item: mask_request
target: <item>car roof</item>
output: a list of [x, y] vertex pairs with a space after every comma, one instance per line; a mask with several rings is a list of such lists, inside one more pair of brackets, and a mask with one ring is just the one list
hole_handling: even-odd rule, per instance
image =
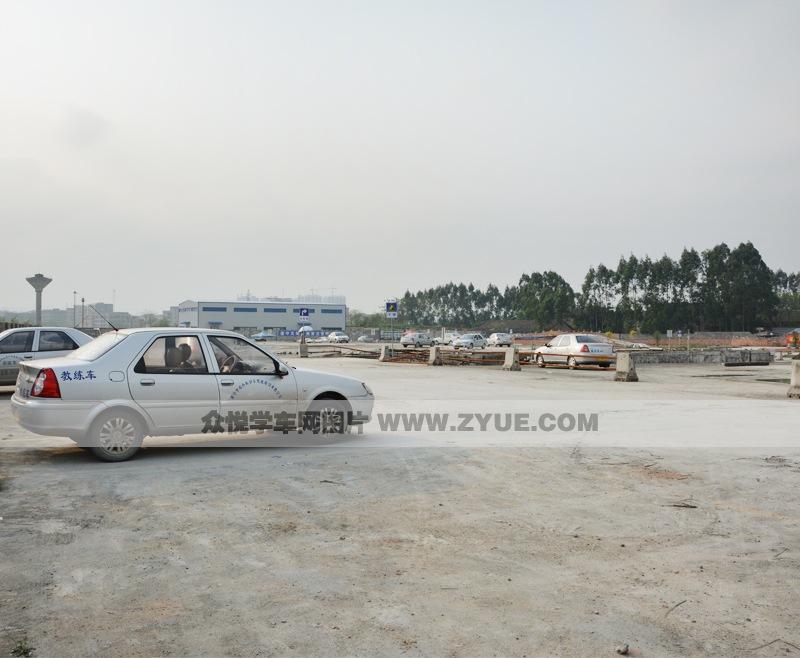
[[60, 326], [24, 326], [22, 327], [14, 327], [0, 332], [0, 337], [22, 331], [31, 331], [35, 330], [44, 331], [61, 331], [72, 332], [83, 335], [90, 339], [93, 337], [77, 328]]
[[239, 337], [244, 337], [240, 333], [227, 330], [209, 328], [195, 327], [140, 327], [136, 328], [125, 328], [116, 330], [117, 334], [132, 335], [142, 333], [195, 333], [204, 334], [227, 335]]

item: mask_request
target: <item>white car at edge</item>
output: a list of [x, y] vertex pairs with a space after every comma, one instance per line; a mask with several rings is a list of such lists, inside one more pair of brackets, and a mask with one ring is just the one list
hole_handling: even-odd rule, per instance
[[197, 328], [146, 328], [120, 330], [104, 334], [65, 357], [22, 362], [11, 404], [12, 414], [21, 427], [37, 434], [68, 437], [106, 461], [123, 461], [137, 453], [145, 436], [244, 434], [253, 431], [305, 431], [324, 436], [344, 433], [349, 425], [369, 422], [374, 404], [374, 394], [364, 382], [341, 375], [295, 369], [256, 343], [234, 332]]
[[91, 341], [92, 337], [77, 329], [66, 327], [18, 327], [3, 331], [0, 335], [0, 386], [12, 385], [16, 382], [21, 362], [37, 359], [53, 358], [64, 356], [81, 346]]

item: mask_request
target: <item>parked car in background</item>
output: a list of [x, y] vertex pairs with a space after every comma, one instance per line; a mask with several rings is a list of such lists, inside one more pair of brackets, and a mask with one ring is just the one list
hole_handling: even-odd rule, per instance
[[270, 332], [266, 331], [262, 331], [250, 337], [257, 342], [263, 341], [270, 340], [275, 340], [277, 339], [276, 335]]
[[458, 339], [453, 340], [452, 345], [456, 349], [460, 348], [473, 349], [479, 348], [484, 349], [487, 345], [487, 340], [481, 333], [468, 333], [461, 335]]
[[339, 331], [333, 331], [328, 336], [328, 341], [334, 343], [349, 343], [350, 339], [348, 335], [343, 332]]
[[492, 333], [487, 340], [487, 344], [490, 346], [505, 346], [510, 347], [513, 343], [513, 338], [510, 334], [506, 333]]
[[400, 342], [403, 347], [415, 347], [419, 348], [424, 346], [429, 347], [434, 344], [433, 339], [424, 333], [414, 332], [416, 333], [409, 333], [405, 334], [401, 337]]
[[0, 385], [14, 385], [18, 375], [20, 362], [24, 361], [65, 356], [79, 347], [91, 341], [92, 337], [77, 329], [65, 327], [21, 327], [6, 330], [0, 333]]
[[370, 343], [374, 342], [373, 338], [367, 335], [361, 335], [356, 339], [358, 343], [359, 342], [366, 343]]
[[614, 346], [601, 337], [589, 334], [562, 334], [551, 339], [544, 345], [535, 349], [532, 357], [540, 367], [553, 364], [565, 364], [573, 369], [581, 365], [592, 364], [607, 368], [615, 358]]
[[452, 345], [453, 341], [461, 336], [461, 334], [457, 332], [446, 332], [440, 337], [434, 337], [434, 343], [440, 345]]
[[63, 358], [23, 361], [11, 403], [12, 414], [21, 427], [39, 435], [68, 437], [105, 461], [123, 461], [137, 453], [145, 436], [244, 434], [250, 431], [272, 430], [286, 434], [295, 428], [326, 436], [343, 433], [349, 425], [369, 421], [374, 403], [373, 393], [363, 381], [340, 375], [295, 369], [256, 343], [234, 332], [199, 328], [139, 328], [108, 332]]

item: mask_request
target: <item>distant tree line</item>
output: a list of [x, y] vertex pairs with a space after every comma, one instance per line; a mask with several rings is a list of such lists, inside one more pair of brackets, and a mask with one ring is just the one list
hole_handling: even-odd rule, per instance
[[[689, 328], [693, 331], [753, 331], [760, 327], [800, 324], [800, 273], [787, 274], [781, 270], [771, 271], [750, 241], [731, 250], [723, 243], [701, 253], [685, 248], [677, 262], [666, 255], [659, 259], [622, 257], [614, 270], [601, 264], [587, 271], [581, 290], [577, 292], [556, 272], [548, 271], [523, 275], [516, 286], [506, 286], [503, 291], [491, 283], [484, 292], [471, 285], [450, 283], [414, 293], [407, 291], [400, 301], [399, 325], [420, 327], [475, 327], [485, 322], [512, 319], [529, 320], [535, 329], [546, 330], [566, 322], [577, 329], [605, 332], [627, 333], [632, 330], [648, 334], [669, 329]], [[383, 314], [364, 315], [356, 312], [350, 316], [349, 325], [359, 326], [382, 326], [386, 324]]]

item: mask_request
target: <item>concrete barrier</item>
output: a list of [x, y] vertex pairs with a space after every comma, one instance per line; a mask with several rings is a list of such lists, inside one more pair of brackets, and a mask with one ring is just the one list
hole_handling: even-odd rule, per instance
[[303, 341], [299, 344], [299, 354], [301, 358], [307, 358], [308, 356], [308, 344]]
[[519, 361], [518, 349], [512, 346], [505, 349], [505, 360], [502, 369], [509, 371], [520, 371], [521, 367]]
[[441, 347], [438, 345], [433, 345], [430, 349], [430, 354], [429, 358], [428, 365], [435, 366], [443, 366], [441, 355]]
[[380, 354], [379, 361], [388, 361], [391, 357], [391, 349], [388, 344], [381, 345], [381, 350]]
[[634, 360], [630, 352], [617, 352], [616, 369], [614, 380], [617, 381], [633, 382], [640, 381], [636, 372]]
[[[680, 351], [634, 350], [628, 353], [635, 354], [635, 359], [637, 364], [681, 364], [736, 363], [747, 362], [759, 365], [774, 361], [774, 355], [766, 350], [740, 350], [730, 349], [708, 350], [692, 350], [688, 351], [684, 350]], [[617, 355], [629, 352], [620, 350]]]
[[792, 360], [792, 367], [790, 385], [787, 396], [791, 398], [800, 398], [800, 360]]

